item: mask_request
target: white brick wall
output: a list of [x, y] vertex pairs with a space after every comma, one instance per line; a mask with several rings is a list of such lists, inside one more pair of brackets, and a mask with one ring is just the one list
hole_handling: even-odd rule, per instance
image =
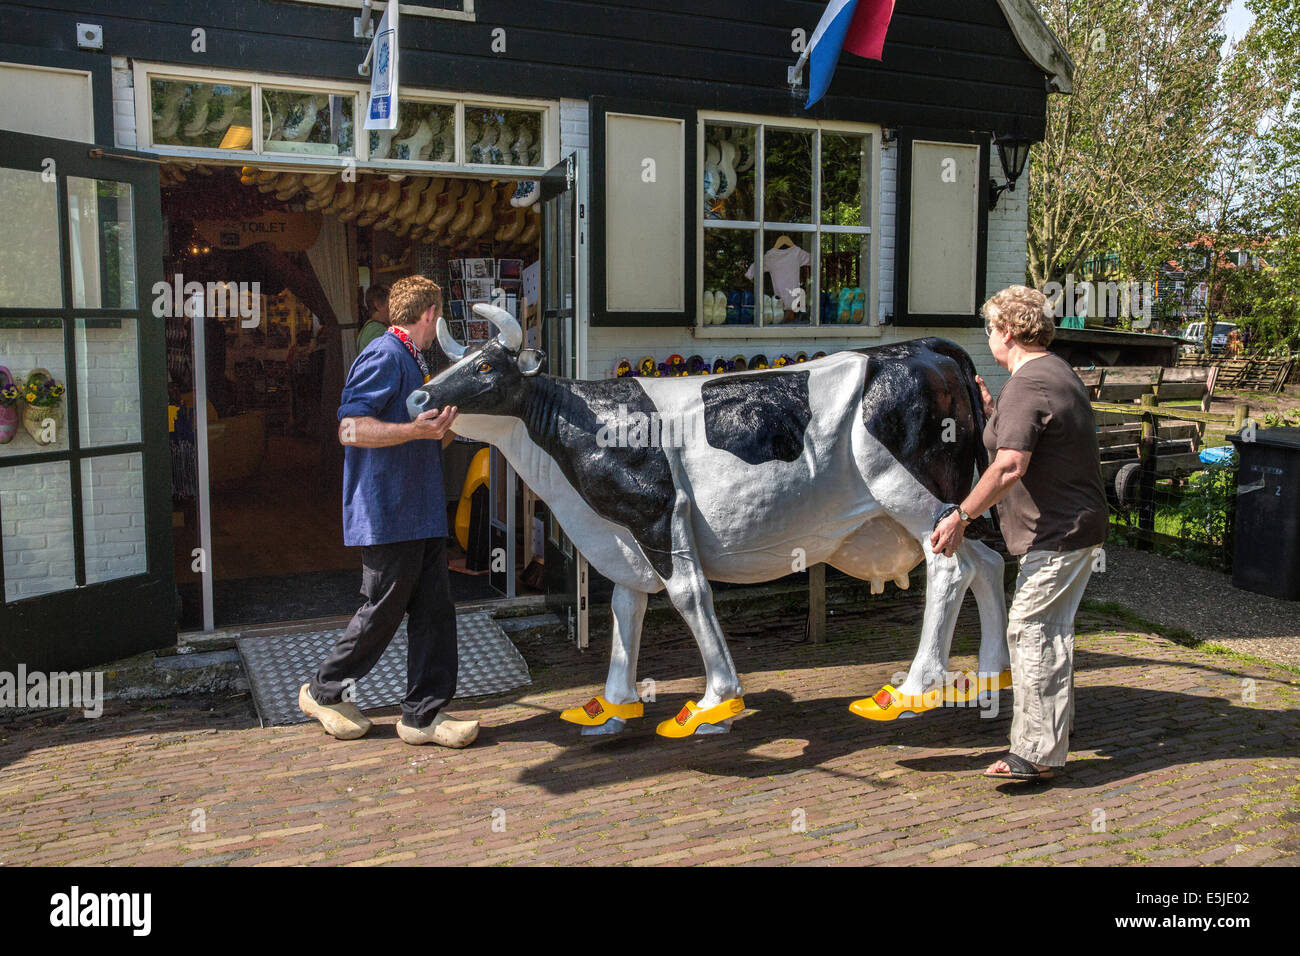
[[82, 484], [85, 542], [86, 579], [88, 584], [144, 572], [147, 568], [146, 560], [143, 459], [139, 453], [97, 458], [83, 462]]
[[75, 586], [70, 480], [67, 462], [48, 462], [5, 469], [0, 487], [0, 539], [3, 543], [6, 601], [13, 601]]
[[[13, 601], [75, 586], [69, 465], [56, 462], [5, 469], [0, 484], [0, 532], [5, 564], [5, 601]], [[87, 584], [146, 571], [144, 490], [142, 457], [137, 453], [83, 461], [82, 476]], [[118, 328], [89, 328], [75, 332], [79, 380], [70, 386], [78, 390], [82, 416], [80, 438], [84, 447], [140, 440], [136, 329], [133, 321], [124, 320]], [[20, 384], [34, 368], [46, 368], [55, 379], [67, 385], [61, 329], [0, 329], [0, 356]], [[21, 426], [12, 441], [0, 447], [0, 456], [68, 448], [65, 399], [65, 427], [58, 430], [54, 445], [39, 446]]]
[[81, 410], [81, 443], [85, 446], [99, 446], [139, 441], [141, 436], [138, 385], [138, 359], [135, 321], [123, 319], [120, 328], [90, 328], [78, 337], [77, 346]]
[[589, 105], [586, 100], [561, 98], [560, 103], [560, 120], [561, 158], [576, 150], [587, 150], [589, 146]]
[[127, 148], [135, 148], [137, 144], [136, 123], [136, 111], [134, 95], [133, 74], [129, 61], [126, 57], [114, 56], [111, 60], [114, 135], [116, 146]]

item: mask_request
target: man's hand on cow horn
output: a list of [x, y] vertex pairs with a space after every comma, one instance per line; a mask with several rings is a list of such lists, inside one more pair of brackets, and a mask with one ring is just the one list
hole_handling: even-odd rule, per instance
[[995, 410], [996, 404], [983, 379], [979, 375], [975, 375], [975, 381], [979, 388], [984, 409], [986, 419], [992, 416]]
[[440, 412], [430, 410], [422, 413], [410, 423], [415, 431], [415, 438], [424, 439], [441, 440], [450, 429], [457, 415], [458, 409], [454, 406], [448, 406]]

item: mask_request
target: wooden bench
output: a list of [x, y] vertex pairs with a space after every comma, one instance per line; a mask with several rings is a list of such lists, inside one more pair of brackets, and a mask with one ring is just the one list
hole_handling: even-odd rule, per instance
[[[1208, 415], [1218, 376], [1217, 367], [1181, 367], [1132, 366], [1074, 370], [1090, 393], [1094, 407], [1103, 478], [1108, 488], [1114, 487], [1116, 478], [1125, 465], [1139, 465], [1142, 460], [1142, 440], [1145, 415], [1151, 408], [1172, 402], [1198, 400], [1201, 415]], [[1205, 426], [1204, 420], [1181, 419], [1176, 408], [1163, 414], [1157, 430], [1151, 418], [1155, 474], [1159, 476], [1184, 477], [1202, 469], [1199, 449]]]

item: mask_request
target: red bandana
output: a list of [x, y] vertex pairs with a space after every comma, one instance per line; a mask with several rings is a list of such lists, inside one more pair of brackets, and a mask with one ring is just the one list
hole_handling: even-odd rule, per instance
[[396, 336], [405, 346], [417, 363], [426, 383], [431, 377], [427, 363], [422, 352], [416, 348], [405, 330], [396, 326], [389, 326], [388, 331]]

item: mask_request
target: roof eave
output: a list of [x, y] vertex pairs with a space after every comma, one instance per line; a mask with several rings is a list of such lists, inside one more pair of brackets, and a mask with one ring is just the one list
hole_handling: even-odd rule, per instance
[[1043, 19], [1033, 0], [997, 0], [1023, 52], [1046, 75], [1050, 91], [1066, 94], [1072, 93], [1075, 65], [1067, 50]]

